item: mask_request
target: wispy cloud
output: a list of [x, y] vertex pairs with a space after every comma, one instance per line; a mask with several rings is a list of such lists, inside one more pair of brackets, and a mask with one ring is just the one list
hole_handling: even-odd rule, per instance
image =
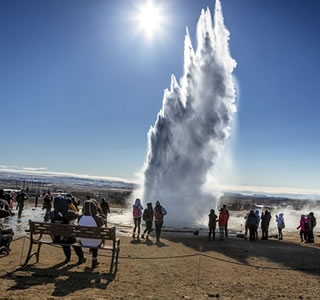
[[33, 168], [35, 167], [24, 167], [21, 169], [28, 171], [43, 171], [48, 169], [44, 167]]

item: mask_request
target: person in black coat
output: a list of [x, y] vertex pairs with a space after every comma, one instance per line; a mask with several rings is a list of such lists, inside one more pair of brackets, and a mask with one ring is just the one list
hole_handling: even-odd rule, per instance
[[267, 209], [264, 214], [261, 217], [261, 223], [262, 235], [262, 239], [264, 240], [268, 240], [268, 234], [269, 226], [271, 218], [271, 215], [269, 211]]
[[249, 230], [250, 242], [253, 241], [255, 241], [256, 231], [257, 217], [253, 210], [251, 210], [247, 218], [247, 223]]
[[218, 218], [216, 214], [215, 215], [215, 210], [213, 209], [210, 210], [209, 219], [209, 224], [208, 222], [209, 230], [209, 236], [208, 241], [211, 241], [211, 233], [212, 235], [212, 239], [215, 240], [215, 234], [217, 218]]
[[[68, 203], [68, 199], [61, 196], [59, 196], [54, 198], [54, 210], [50, 214], [51, 223], [64, 224], [72, 224], [79, 216], [79, 214], [70, 209]], [[52, 240], [56, 243], [71, 244], [77, 241], [72, 237], [65, 238], [61, 236], [54, 236]], [[82, 264], [86, 261], [82, 248], [79, 246], [73, 246], [73, 248], [76, 253], [78, 257], [78, 264]], [[71, 256], [71, 250], [70, 246], [62, 245], [63, 250], [66, 257], [64, 263], [69, 263]], [[64, 205], [65, 208], [61, 209], [62, 207], [61, 203], [65, 201], [66, 202]]]
[[17, 196], [18, 210], [19, 208], [18, 213], [18, 218], [21, 218], [22, 212], [24, 207], [24, 203], [28, 198], [28, 197], [24, 192], [22, 189], [18, 194]]

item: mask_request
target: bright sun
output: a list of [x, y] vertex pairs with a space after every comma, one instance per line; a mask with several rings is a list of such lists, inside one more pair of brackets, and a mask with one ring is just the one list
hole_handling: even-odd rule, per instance
[[159, 6], [155, 6], [151, 0], [147, 1], [143, 7], [140, 7], [137, 15], [136, 20], [138, 21], [139, 31], [144, 31], [146, 35], [149, 39], [152, 39], [153, 35], [162, 29], [163, 28], [161, 28], [164, 22], [164, 16], [161, 15], [161, 9]]

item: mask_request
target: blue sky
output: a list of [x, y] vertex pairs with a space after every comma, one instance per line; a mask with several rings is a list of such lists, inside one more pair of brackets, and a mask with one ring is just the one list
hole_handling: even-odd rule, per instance
[[[46, 167], [49, 171], [132, 178], [141, 167], [145, 159], [148, 129], [154, 122], [162, 103], [163, 90], [169, 86], [171, 73], [181, 78], [183, 70], [183, 43], [186, 25], [195, 39], [195, 27], [201, 8], [210, 7], [213, 11], [214, 1], [194, 0], [157, 1], [163, 8], [163, 13], [168, 16], [168, 23], [163, 26], [163, 34], [157, 34], [150, 42], [143, 33], [137, 34], [137, 23], [130, 18], [145, 1], [55, 0], [0, 0], [0, 140], [0, 165], [28, 167]], [[226, 184], [319, 188], [320, 168], [320, 118], [319, 84], [320, 22], [320, 2], [316, 0], [301, 1], [295, 0], [222, 0], [225, 22], [231, 33], [230, 46], [231, 52], [238, 64], [235, 72], [240, 88], [239, 108], [237, 115], [237, 127], [233, 144], [233, 164], [235, 176], [231, 176]]]

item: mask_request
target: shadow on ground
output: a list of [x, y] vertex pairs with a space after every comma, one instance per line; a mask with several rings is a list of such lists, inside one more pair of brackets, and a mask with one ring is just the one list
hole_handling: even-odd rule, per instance
[[[273, 269], [292, 269], [315, 275], [320, 276], [320, 244], [301, 244], [291, 241], [270, 239], [268, 240], [261, 240], [254, 242], [250, 242], [244, 239], [232, 237], [222, 241], [217, 240], [208, 242], [206, 237], [201, 236], [199, 237], [187, 236], [183, 239], [173, 235], [165, 235], [164, 237], [169, 241], [177, 243], [181, 243], [203, 254], [211, 256], [218, 260], [225, 260], [234, 263], [239, 263], [250, 266]], [[220, 255], [215, 255], [215, 253]], [[224, 256], [223, 258], [220, 254]]]
[[45, 268], [40, 268], [36, 266], [30, 265], [22, 269], [18, 269], [2, 276], [0, 278], [15, 281], [15, 285], [11, 286], [8, 290], [16, 290], [27, 289], [34, 286], [52, 283], [55, 287], [52, 296], [56, 296], [63, 297], [73, 293], [76, 291], [91, 288], [106, 289], [111, 281], [113, 280], [113, 276], [105, 273], [103, 274], [97, 273], [87, 267], [86, 272], [73, 271], [72, 269], [77, 266], [73, 264], [67, 265], [60, 263], [51, 267]]

